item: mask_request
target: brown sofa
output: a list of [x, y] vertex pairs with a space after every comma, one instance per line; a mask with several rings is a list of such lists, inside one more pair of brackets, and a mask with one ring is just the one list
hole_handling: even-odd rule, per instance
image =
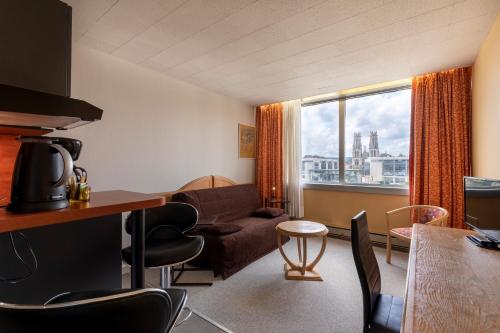
[[250, 184], [179, 192], [172, 196], [172, 201], [189, 203], [198, 209], [199, 215], [199, 224], [193, 232], [205, 236], [205, 247], [201, 255], [191, 263], [197, 266], [213, 270], [215, 276], [220, 275], [225, 279], [261, 257], [277, 248], [277, 240], [275, 228], [278, 223], [290, 219], [286, 214], [274, 217], [258, 217], [254, 215], [256, 210], [262, 207], [257, 188]]

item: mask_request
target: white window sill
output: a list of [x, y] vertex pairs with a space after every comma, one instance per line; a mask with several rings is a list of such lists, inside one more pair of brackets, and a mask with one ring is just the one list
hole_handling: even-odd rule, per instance
[[382, 194], [391, 195], [408, 196], [409, 192], [409, 188], [399, 187], [388, 187], [372, 185], [340, 184], [311, 183], [303, 183], [303, 187], [306, 191], [307, 189], [316, 190], [331, 191], [354, 192], [365, 193]]

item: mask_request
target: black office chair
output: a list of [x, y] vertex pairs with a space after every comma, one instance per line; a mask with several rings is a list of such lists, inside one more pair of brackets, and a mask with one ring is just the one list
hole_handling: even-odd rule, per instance
[[186, 301], [186, 291], [179, 289], [155, 289], [104, 291], [73, 293], [67, 293], [56, 296], [43, 305], [21, 305], [0, 303], [0, 332], [25, 333], [39, 332], [62, 333], [114, 332], [127, 333], [149, 332], [154, 333], [163, 333], [171, 331]]
[[363, 295], [363, 307], [364, 327], [363, 332], [376, 332], [381, 333], [400, 332], [403, 307], [403, 299], [395, 296], [381, 294], [381, 279], [379, 267], [373, 250], [371, 241], [369, 237], [366, 212], [363, 211], [351, 219], [351, 228], [352, 250], [356, 267], [360, 281]]
[[[146, 209], [145, 218], [145, 268], [161, 268], [160, 273], [160, 284], [162, 288], [169, 288], [171, 285], [171, 274], [170, 270], [171, 266], [181, 265], [197, 257], [202, 251], [204, 244], [204, 240], [203, 236], [187, 236], [185, 233], [194, 228], [198, 220], [198, 212], [194, 206], [185, 203], [175, 202], [168, 202], [163, 206], [154, 208]], [[122, 256], [125, 262], [130, 265], [131, 261], [131, 246], [122, 250]], [[126, 230], [130, 235], [132, 226], [132, 218], [130, 214], [126, 221]]]

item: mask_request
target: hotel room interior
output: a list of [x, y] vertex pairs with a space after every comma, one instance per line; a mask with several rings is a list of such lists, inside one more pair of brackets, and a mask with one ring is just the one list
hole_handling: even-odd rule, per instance
[[405, 332], [500, 332], [500, 4], [497, 0], [0, 0], [0, 332], [238, 332]]

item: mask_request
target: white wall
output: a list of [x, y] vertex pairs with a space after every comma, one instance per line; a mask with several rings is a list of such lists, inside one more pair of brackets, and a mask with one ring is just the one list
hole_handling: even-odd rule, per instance
[[500, 14], [498, 14], [496, 21], [484, 42], [480, 50], [473, 68], [473, 118], [472, 122], [473, 126], [473, 172], [475, 176], [490, 178], [500, 178], [500, 151], [497, 146], [500, 140], [500, 133], [499, 129], [500, 123]]
[[144, 192], [157, 192], [174, 190], [191, 180], [200, 176], [211, 174], [223, 175], [239, 182], [254, 182], [254, 159], [238, 159], [238, 123], [254, 125], [254, 108], [238, 101], [177, 80], [172, 79], [96, 51], [74, 44], [72, 60], [72, 97], [88, 101], [104, 110], [103, 120], [68, 131], [57, 131], [55, 135], [74, 137], [83, 141], [82, 155], [76, 164], [86, 168], [89, 174], [89, 182], [94, 190], [123, 189]]

